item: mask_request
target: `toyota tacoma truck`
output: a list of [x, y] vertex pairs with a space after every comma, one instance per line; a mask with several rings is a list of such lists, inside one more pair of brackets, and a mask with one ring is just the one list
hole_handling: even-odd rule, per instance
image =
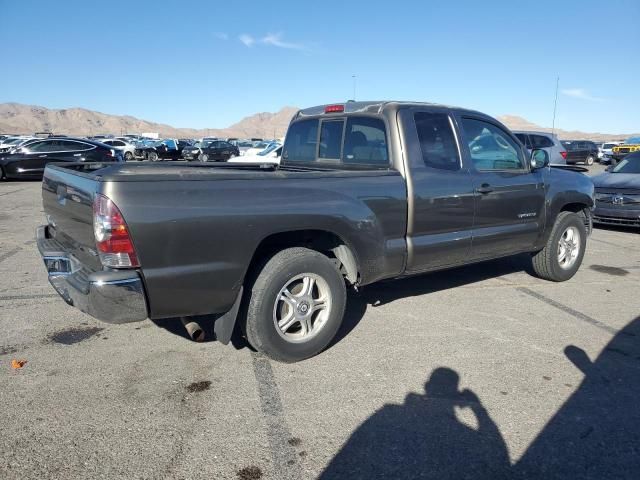
[[349, 102], [299, 110], [292, 120], [286, 136], [280, 165], [181, 163], [47, 165], [41, 189], [47, 224], [37, 229], [37, 243], [52, 285], [67, 303], [103, 321], [113, 323], [213, 314], [216, 339], [228, 344], [235, 325], [255, 349], [276, 360], [292, 363], [312, 356], [327, 348], [343, 321], [348, 288], [361, 288], [377, 281], [416, 275], [516, 254], [530, 253], [535, 274], [550, 281], [568, 281], [580, 267], [592, 225], [591, 210], [594, 205], [594, 187], [588, 176], [563, 168], [549, 168], [546, 151], [534, 149], [530, 154], [502, 123], [476, 111], [424, 103], [392, 102]]

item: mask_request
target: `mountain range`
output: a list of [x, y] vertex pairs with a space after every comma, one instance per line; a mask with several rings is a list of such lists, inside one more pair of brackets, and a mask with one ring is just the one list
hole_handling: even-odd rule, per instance
[[[228, 127], [205, 129], [179, 128], [164, 124], [143, 120], [130, 116], [123, 116], [107, 114], [82, 108], [50, 109], [44, 107], [14, 103], [1, 103], [0, 108], [0, 133], [30, 133], [47, 131], [62, 134], [84, 136], [109, 133], [114, 134], [156, 132], [162, 137], [175, 138], [197, 138], [205, 136], [251, 138], [283, 138], [290, 120], [299, 108], [288, 106], [275, 113], [265, 112], [251, 115]], [[640, 136], [640, 134], [615, 134], [572, 131], [554, 129], [560, 139], [588, 139], [596, 141], [622, 140], [631, 136]], [[552, 131], [547, 127], [541, 127], [517, 115], [502, 115], [497, 118], [513, 130]]]

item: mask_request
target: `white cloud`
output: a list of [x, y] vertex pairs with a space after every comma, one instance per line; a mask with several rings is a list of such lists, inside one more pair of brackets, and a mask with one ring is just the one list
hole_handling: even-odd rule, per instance
[[601, 102], [605, 99], [590, 95], [588, 91], [582, 88], [573, 88], [569, 89], [564, 89], [560, 92], [564, 95], [584, 100], [590, 101]]
[[250, 47], [255, 43], [255, 39], [250, 35], [246, 34], [241, 34], [238, 38], [245, 46]]
[[227, 33], [221, 32], [215, 32], [214, 35], [217, 38], [221, 40], [228, 40], [229, 37]]
[[260, 39], [261, 43], [268, 45], [286, 49], [304, 50], [307, 48], [301, 44], [292, 43], [282, 40], [282, 33], [271, 33]]

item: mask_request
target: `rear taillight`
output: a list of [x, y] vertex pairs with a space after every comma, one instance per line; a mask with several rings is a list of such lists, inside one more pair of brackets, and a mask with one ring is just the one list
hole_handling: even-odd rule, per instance
[[564, 160], [565, 158], [566, 160], [567, 154], [567, 152], [565, 151], [561, 151], [560, 153]]
[[121, 213], [112, 200], [105, 196], [98, 194], [94, 198], [93, 213], [94, 235], [99, 256], [102, 263], [105, 267], [122, 268], [126, 268], [139, 267], [140, 265], [129, 231], [128, 227]]

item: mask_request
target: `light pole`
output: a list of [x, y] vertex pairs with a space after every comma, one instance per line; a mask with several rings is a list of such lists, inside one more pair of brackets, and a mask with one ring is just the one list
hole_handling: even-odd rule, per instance
[[355, 102], [356, 100], [356, 75], [354, 74], [352, 75], [353, 87], [353, 95], [352, 97]]

